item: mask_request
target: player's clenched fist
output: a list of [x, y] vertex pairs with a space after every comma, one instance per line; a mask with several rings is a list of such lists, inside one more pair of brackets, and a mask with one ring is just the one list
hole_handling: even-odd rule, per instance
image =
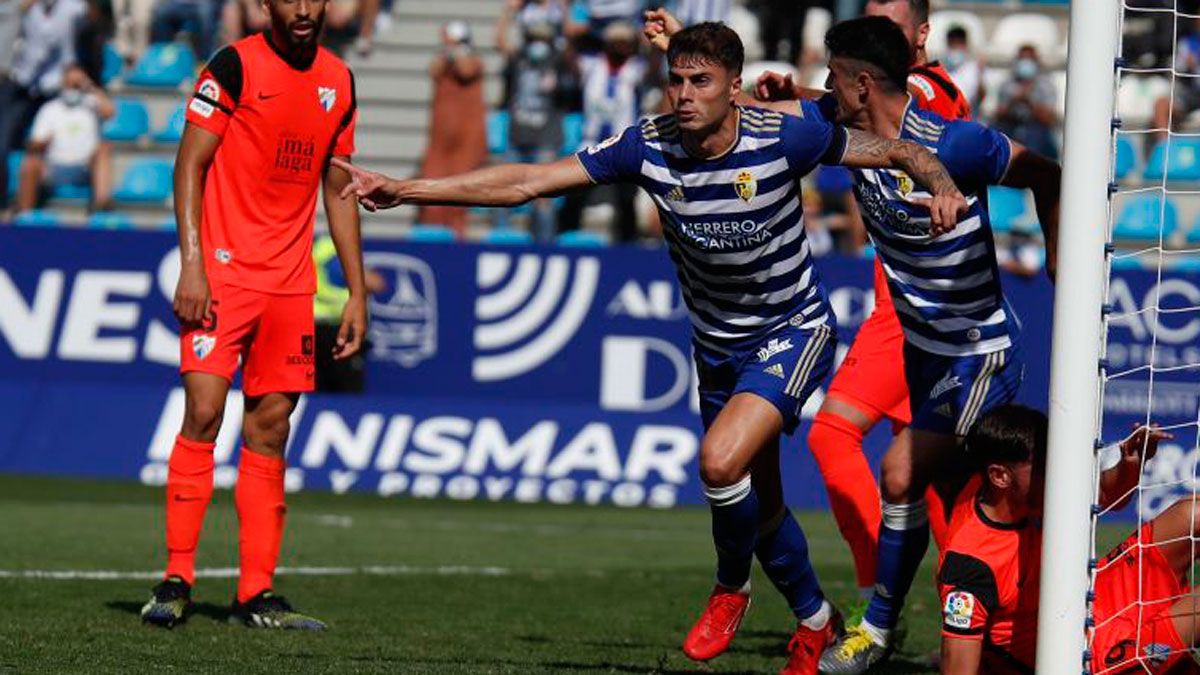
[[683, 26], [676, 18], [663, 8], [658, 8], [644, 12], [644, 22], [643, 31], [645, 36], [652, 46], [665, 53], [669, 45], [670, 37], [682, 30]]
[[209, 316], [211, 299], [208, 281], [202, 264], [198, 263], [192, 264], [185, 263], [181, 269], [173, 303], [173, 311], [182, 324], [196, 324], [201, 323]]
[[403, 203], [400, 193], [396, 188], [398, 183], [381, 174], [362, 169], [338, 158], [331, 158], [331, 164], [348, 172], [351, 176], [351, 181], [342, 191], [340, 195], [341, 199], [356, 198], [361, 205], [369, 211], [392, 208]]

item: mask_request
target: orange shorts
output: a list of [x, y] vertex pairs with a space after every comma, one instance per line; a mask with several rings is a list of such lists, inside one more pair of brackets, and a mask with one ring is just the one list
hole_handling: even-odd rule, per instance
[[862, 410], [890, 419], [897, 431], [911, 423], [911, 411], [903, 357], [904, 336], [893, 307], [889, 303], [878, 305], [859, 330], [845, 358], [835, 373], [827, 395], [847, 402]]
[[1096, 578], [1093, 611], [1096, 628], [1092, 645], [1093, 673], [1108, 675], [1136, 673], [1141, 675], [1167, 673], [1189, 653], [1171, 620], [1169, 610], [1179, 597], [1189, 592], [1176, 572], [1170, 566], [1158, 547], [1152, 546], [1137, 547], [1138, 541], [1153, 542], [1153, 522], [1149, 522], [1108, 553]]
[[228, 285], [213, 287], [210, 318], [202, 325], [181, 334], [181, 373], [198, 372], [214, 374], [232, 382], [240, 359], [243, 365], [243, 390], [246, 395], [256, 397], [271, 393], [309, 392], [314, 389], [315, 347], [312, 295], [303, 294], [271, 294]]

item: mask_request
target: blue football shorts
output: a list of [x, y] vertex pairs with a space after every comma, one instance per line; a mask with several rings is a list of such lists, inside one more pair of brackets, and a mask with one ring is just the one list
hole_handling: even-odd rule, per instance
[[904, 348], [905, 371], [910, 393], [912, 413], [911, 428], [964, 437], [978, 418], [985, 412], [1012, 401], [1019, 389], [1024, 376], [1024, 361], [1019, 347], [1015, 344], [1006, 349], [986, 354], [956, 357], [933, 354], [907, 344]]

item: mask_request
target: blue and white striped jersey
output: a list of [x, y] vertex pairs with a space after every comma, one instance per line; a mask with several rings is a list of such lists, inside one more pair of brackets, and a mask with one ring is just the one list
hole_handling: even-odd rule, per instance
[[[904, 172], [891, 170], [854, 170], [855, 193], [863, 218], [886, 274], [899, 319], [908, 343], [924, 351], [949, 357], [986, 354], [1009, 348], [1016, 329], [1002, 292], [986, 201], [987, 186], [1001, 182], [1011, 157], [1011, 144], [1005, 135], [975, 122], [947, 121], [935, 114], [918, 109], [910, 100], [901, 124], [900, 138], [919, 143], [937, 155], [967, 199], [970, 208], [952, 231], [936, 237], [929, 236], [929, 210], [913, 202], [931, 197]], [[804, 118], [832, 120], [835, 103], [828, 96], [818, 102], [805, 101], [800, 105]]]
[[680, 130], [672, 114], [650, 118], [576, 155], [595, 183], [634, 182], [649, 193], [661, 215], [663, 229], [695, 330], [695, 339], [702, 347], [729, 354], [789, 323], [805, 329], [829, 323], [830, 310], [811, 257], [804, 231], [802, 201], [797, 180], [820, 163], [839, 163], [846, 144], [845, 130], [825, 122], [805, 120], [753, 107], [739, 109], [738, 137], [728, 152], [712, 159], [695, 159], [683, 148]]

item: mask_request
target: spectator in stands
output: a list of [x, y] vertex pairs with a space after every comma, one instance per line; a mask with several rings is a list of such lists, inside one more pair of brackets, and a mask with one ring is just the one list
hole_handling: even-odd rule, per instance
[[[814, 4], [812, 0], [753, 0], [751, 7], [758, 19], [763, 49], [763, 58], [767, 61], [785, 61], [792, 64], [800, 64], [800, 57], [803, 52], [803, 30], [809, 7]], [[783, 50], [783, 42], [787, 42], [787, 51]]]
[[561, 50], [568, 10], [563, 0], [508, 0], [497, 23], [496, 42], [498, 50], [507, 58], [513, 58], [520, 53], [525, 42], [529, 40], [529, 31], [536, 31], [543, 36], [549, 31], [551, 46]]
[[731, 7], [731, 0], [677, 0], [672, 11], [685, 28], [690, 26], [705, 22], [713, 22], [728, 23], [730, 19]]
[[996, 127], [1015, 140], [1036, 152], [1052, 159], [1057, 159], [1059, 150], [1053, 133], [1060, 117], [1055, 108], [1057, 97], [1055, 84], [1042, 72], [1037, 49], [1031, 45], [1023, 45], [1019, 49], [1010, 80], [1003, 85], [999, 93], [995, 123]]
[[330, 0], [326, 14], [325, 33], [327, 45], [337, 51], [343, 51], [344, 46], [352, 41], [355, 52], [361, 57], [367, 57], [373, 49], [374, 33], [381, 6], [380, 0]]
[[140, 58], [149, 44], [151, 19], [155, 8], [155, 0], [111, 0], [112, 10], [116, 24], [114, 47], [127, 64], [132, 64]]
[[1027, 278], [1035, 278], [1043, 267], [1044, 253], [1043, 245], [1036, 236], [1037, 223], [1015, 222], [1004, 244], [997, 243], [996, 256], [1000, 268], [1013, 274]]
[[102, 89], [95, 85], [78, 64], [66, 68], [60, 93], [42, 107], [37, 114], [22, 163], [17, 209], [24, 212], [37, 206], [39, 189], [49, 192], [60, 186], [92, 187], [92, 206], [94, 210], [107, 210], [111, 188], [110, 149], [101, 141], [100, 124], [114, 114], [114, 105]]
[[269, 26], [269, 21], [267, 15], [262, 9], [261, 0], [226, 0], [222, 12], [222, 21], [223, 41], [228, 44], [248, 35], [266, 30]]
[[[507, 83], [505, 107], [509, 114], [510, 126], [510, 154], [508, 162], [547, 163], [557, 158], [563, 146], [563, 119], [574, 88], [571, 83], [575, 79], [564, 54], [555, 47], [555, 32], [551, 23], [537, 23], [526, 28], [524, 48], [507, 63], [506, 74]], [[554, 200], [540, 199], [534, 203], [533, 234], [538, 241], [550, 241], [556, 233]], [[507, 226], [508, 209], [497, 209], [497, 227]]]
[[156, 43], [173, 41], [179, 33], [187, 33], [197, 55], [202, 59], [208, 59], [213, 53], [216, 46], [214, 39], [221, 14], [222, 4], [213, 0], [159, 0], [152, 9], [150, 28], [150, 40]]
[[[473, 47], [469, 26], [463, 21], [451, 21], [442, 28], [441, 35], [443, 44], [430, 69], [433, 86], [429, 139], [421, 172], [423, 178], [437, 178], [457, 174], [480, 167], [487, 158], [486, 109], [483, 98], [483, 63]], [[422, 224], [441, 224], [452, 228], [461, 236], [467, 224], [467, 210], [461, 207], [443, 206], [426, 206], [421, 209], [419, 220]]]
[[1181, 36], [1176, 47], [1174, 66], [1175, 70], [1185, 77], [1177, 77], [1173, 89], [1174, 96], [1165, 96], [1155, 102], [1153, 121], [1153, 127], [1158, 130], [1155, 134], [1157, 142], [1166, 139], [1168, 128], [1177, 129], [1190, 114], [1200, 109], [1200, 19], [1195, 19], [1191, 31]]
[[0, 84], [0, 213], [9, 208], [7, 157], [10, 151], [23, 145], [25, 135], [39, 109], [58, 93], [62, 83], [64, 68], [76, 61], [76, 39], [86, 12], [86, 5], [80, 0], [33, 0], [24, 7], [20, 21], [21, 48], [17, 49], [9, 77]]
[[[584, 125], [582, 147], [594, 146], [636, 123], [640, 115], [641, 87], [647, 71], [646, 64], [638, 54], [637, 32], [632, 23], [618, 22], [607, 25], [603, 33], [604, 52], [597, 55], [581, 55], [578, 60], [583, 98]], [[559, 217], [560, 231], [579, 229], [583, 208], [592, 195], [608, 193], [615, 195], [607, 200], [615, 210], [614, 234], [617, 241], [631, 241], [637, 236], [637, 219], [635, 207], [637, 188], [631, 184], [599, 187], [569, 194]]]
[[984, 79], [984, 65], [981, 59], [973, 54], [970, 47], [966, 30], [960, 26], [954, 26], [947, 33], [947, 47], [942, 59], [945, 68], [968, 101], [971, 109], [978, 111], [986, 94]]
[[578, 40], [580, 52], [588, 53], [603, 50], [603, 31], [611, 24], [620, 23], [640, 24], [642, 11], [645, 6], [644, 0], [575, 0], [572, 5], [567, 25], [569, 36]]

